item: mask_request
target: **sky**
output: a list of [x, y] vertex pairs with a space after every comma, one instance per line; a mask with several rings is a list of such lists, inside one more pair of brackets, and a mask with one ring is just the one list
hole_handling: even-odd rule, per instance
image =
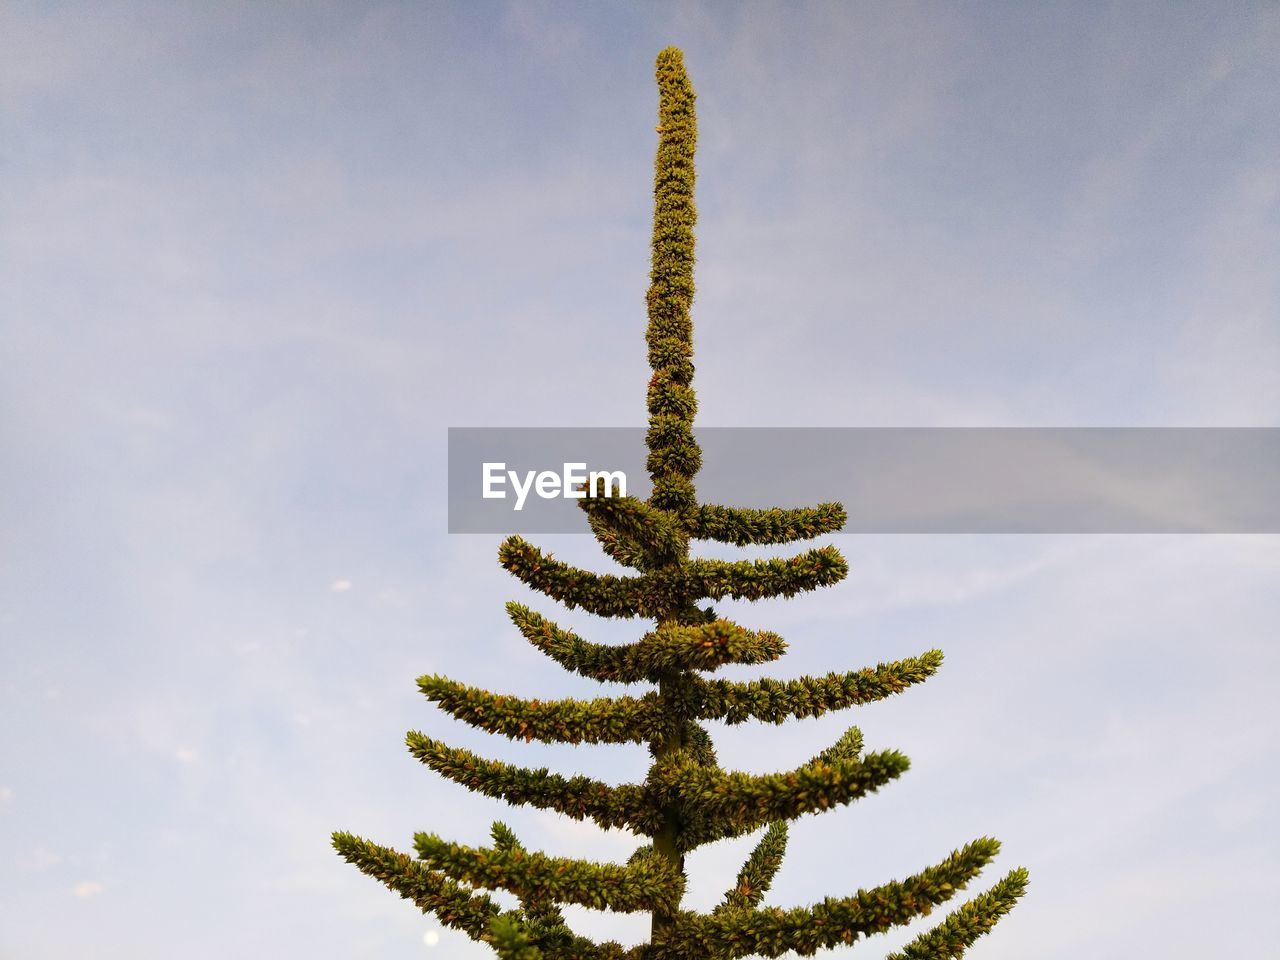
[[[635, 838], [476, 797], [422, 768], [403, 748], [412, 728], [496, 758], [619, 782], [644, 776], [644, 748], [523, 745], [488, 737], [432, 710], [413, 680], [433, 671], [523, 696], [596, 696], [600, 689], [545, 660], [506, 622], [502, 601], [518, 598], [591, 639], [630, 640], [640, 629], [553, 608], [498, 568], [497, 537], [445, 533], [446, 429], [451, 426], [632, 426], [644, 423], [644, 308], [659, 48], [680, 45], [699, 96], [698, 293], [694, 311], [701, 424], [725, 426], [1280, 426], [1280, 7], [1241, 3], [0, 3], [0, 695], [0, 959], [489, 956], [337, 859], [328, 834], [342, 828], [405, 850], [418, 829], [477, 844], [501, 817], [532, 847], [563, 855], [626, 859]], [[734, 674], [788, 676], [853, 668], [941, 646], [948, 659], [936, 678], [891, 701], [793, 724], [713, 729], [722, 764], [759, 773], [796, 766], [857, 722], [871, 749], [898, 748], [914, 761], [904, 778], [848, 808], [799, 821], [769, 902], [787, 907], [905, 876], [982, 834], [1005, 842], [985, 882], [1018, 864], [1031, 868], [1029, 895], [972, 954], [987, 958], [1263, 956], [1280, 936], [1272, 889], [1280, 862], [1279, 537], [1261, 536], [834, 536], [852, 570], [840, 586], [787, 602], [720, 605], [726, 616], [785, 635], [792, 651], [778, 664]], [[695, 853], [686, 905], [708, 909], [731, 882], [754, 836]], [[582, 933], [638, 943], [646, 920], [572, 910]], [[610, 569], [589, 536], [540, 538], [559, 558]], [[853, 948], [882, 957], [906, 932]]]

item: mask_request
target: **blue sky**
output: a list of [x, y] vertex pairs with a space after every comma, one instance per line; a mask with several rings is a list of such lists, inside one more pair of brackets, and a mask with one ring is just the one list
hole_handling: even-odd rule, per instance
[[[592, 694], [514, 636], [501, 601], [529, 598], [495, 563], [496, 538], [445, 535], [445, 429], [452, 425], [631, 425], [643, 422], [643, 314], [658, 49], [680, 44], [699, 94], [698, 380], [702, 424], [874, 426], [1279, 426], [1280, 394], [1280, 12], [1274, 4], [279, 4], [0, 4], [0, 325], [7, 361], [0, 383], [0, 859], [0, 956], [6, 960], [137, 957], [488, 955], [423, 917], [331, 854], [328, 832], [344, 828], [402, 847], [422, 828], [474, 843], [502, 816], [533, 845], [565, 854], [626, 857], [631, 838], [477, 799], [416, 765], [401, 740], [414, 727], [497, 757], [618, 780], [643, 774], [640, 748], [542, 748], [496, 741], [435, 715], [412, 680], [432, 671], [532, 696]], [[975, 956], [1261, 955], [1280, 935], [1270, 890], [1280, 859], [1277, 825], [1280, 542], [1274, 536], [1024, 537], [835, 537], [852, 564], [845, 584], [800, 600], [725, 611], [790, 639], [775, 676], [853, 667], [940, 646], [948, 661], [936, 679], [896, 700], [816, 722], [716, 731], [723, 763], [756, 771], [794, 766], [857, 721], [872, 748], [902, 748], [914, 768], [877, 797], [797, 825], [773, 903], [801, 903], [910, 873], [982, 833], [1006, 841], [999, 867], [1030, 866], [1032, 893]], [[750, 840], [717, 845], [692, 859], [691, 905], [712, 904]], [[635, 941], [644, 922], [576, 912], [582, 931]], [[560, 557], [606, 567], [588, 537], [542, 538]], [[594, 638], [625, 639], [636, 629], [569, 613], [556, 619]], [[882, 955], [899, 937], [857, 949]]]

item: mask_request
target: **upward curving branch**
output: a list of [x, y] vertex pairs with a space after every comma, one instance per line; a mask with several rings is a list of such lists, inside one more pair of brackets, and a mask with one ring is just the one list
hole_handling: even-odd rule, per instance
[[475, 727], [515, 739], [565, 743], [637, 743], [662, 737], [673, 722], [664, 714], [659, 696], [654, 692], [641, 697], [598, 698], [593, 700], [562, 699], [542, 701], [495, 693], [436, 675], [426, 675], [417, 680], [420, 690], [444, 711]]
[[688, 536], [670, 514], [633, 497], [594, 495], [578, 500], [579, 507], [586, 513], [595, 536], [614, 558], [629, 566], [645, 569], [679, 558], [687, 552]]
[[839, 531], [847, 520], [847, 514], [840, 503], [825, 503], [813, 508], [774, 509], [756, 509], [736, 508], [714, 505], [699, 505], [694, 512], [690, 527], [693, 538], [733, 544], [739, 546], [779, 544], [808, 539]]
[[718, 679], [691, 678], [694, 716], [698, 719], [718, 719], [734, 725], [749, 720], [781, 723], [788, 719], [820, 716], [828, 712], [885, 699], [927, 679], [935, 673], [943, 659], [942, 651], [934, 650], [919, 656], [851, 671], [830, 673], [820, 677], [808, 676], [786, 681], [767, 678], [748, 682], [736, 682]]
[[473, 893], [442, 874], [404, 854], [345, 832], [334, 832], [332, 845], [344, 859], [426, 912], [434, 913], [442, 924], [463, 931], [474, 939], [485, 939], [493, 920], [504, 913], [487, 895]]
[[938, 960], [961, 957], [967, 948], [992, 929], [997, 922], [1010, 911], [1026, 890], [1028, 882], [1028, 871], [1024, 868], [1016, 868], [990, 889], [952, 912], [942, 923], [920, 935], [901, 950], [890, 955], [885, 960]]
[[550, 856], [506, 844], [482, 849], [450, 842], [430, 833], [417, 833], [414, 845], [422, 861], [430, 868], [470, 886], [506, 890], [524, 900], [560, 904], [574, 904], [596, 909], [629, 912], [648, 911], [660, 906], [670, 907], [678, 903], [684, 888], [684, 877], [663, 860], [651, 855], [637, 857], [625, 866]]
[[759, 905], [770, 886], [781, 864], [786, 848], [788, 829], [785, 821], [775, 821], [769, 825], [739, 872], [734, 887], [727, 892], [721, 904], [713, 909], [715, 913], [737, 909], [751, 909]]
[[829, 810], [861, 798], [901, 775], [910, 765], [906, 757], [897, 751], [883, 751], [860, 758], [846, 758], [829, 762], [818, 758], [788, 772], [760, 775], [716, 770], [685, 763], [658, 772], [649, 780], [655, 792], [664, 791], [680, 797], [681, 828], [677, 836], [677, 847], [685, 852], [717, 840], [745, 834], [765, 824]]
[[757, 954], [764, 957], [777, 957], [792, 950], [802, 955], [843, 944], [904, 924], [945, 902], [966, 886], [997, 853], [1000, 845], [992, 838], [982, 838], [951, 854], [946, 860], [902, 881], [895, 881], [842, 898], [829, 898], [810, 907], [789, 909], [728, 909], [708, 915], [681, 914], [674, 934], [662, 943], [669, 955], [685, 958], [739, 958]]
[[524, 804], [557, 812], [578, 820], [589, 819], [603, 828], [629, 828], [639, 832], [649, 832], [656, 828], [655, 807], [643, 786], [631, 784], [613, 786], [585, 776], [564, 777], [544, 768], [525, 768], [486, 758], [465, 749], [453, 747], [416, 731], [410, 731], [405, 739], [412, 755], [442, 776], [483, 795], [501, 799], [513, 805]]
[[562, 628], [524, 606], [513, 602], [507, 605], [508, 613], [526, 639], [565, 668], [586, 677], [604, 682], [634, 683], [644, 681], [656, 682], [673, 670], [711, 671], [728, 664], [757, 664], [777, 659], [785, 650], [785, 642], [775, 632], [750, 630], [722, 619], [694, 625], [664, 627], [646, 634], [636, 643], [609, 645], [589, 642]]
[[571, 608], [579, 607], [593, 614], [608, 617], [647, 617], [664, 621], [700, 599], [735, 599], [756, 600], [791, 596], [839, 582], [848, 574], [848, 566], [840, 552], [831, 546], [810, 550], [788, 558], [742, 561], [707, 559], [679, 560], [639, 576], [625, 577], [594, 573], [554, 559], [519, 536], [511, 536], [499, 547], [499, 562], [522, 582]]

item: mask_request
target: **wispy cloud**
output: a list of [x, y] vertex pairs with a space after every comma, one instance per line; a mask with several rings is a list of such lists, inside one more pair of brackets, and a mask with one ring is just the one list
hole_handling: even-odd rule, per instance
[[[1180, 16], [1131, 7], [782, 4], [564, 5], [169, 6], [0, 11], [0, 264], [0, 325], [12, 361], [0, 381], [0, 435], [17, 469], [1, 471], [0, 652], [4, 824], [43, 869], [0, 881], [7, 951], [79, 957], [119, 942], [142, 954], [351, 956], [421, 951], [437, 927], [332, 856], [326, 836], [344, 827], [405, 848], [421, 828], [481, 843], [493, 819], [508, 820], [529, 845], [573, 855], [626, 858], [636, 839], [478, 797], [433, 776], [403, 750], [409, 726], [497, 758], [618, 781], [644, 777], [644, 748], [541, 747], [486, 737], [431, 710], [412, 680], [431, 671], [534, 696], [599, 694], [598, 687], [562, 672], [512, 631], [501, 601], [528, 595], [495, 564], [496, 538], [444, 535], [444, 426], [639, 424], [644, 416], [643, 313], [653, 141], [652, 54], [668, 42], [684, 45], [700, 96], [699, 291], [695, 306], [701, 423], [765, 425], [1095, 425], [1272, 424], [1280, 407], [1277, 311], [1277, 13], [1267, 5], [1190, 4]], [[716, 727], [726, 767], [777, 770], [805, 759], [857, 721], [873, 745], [904, 749], [914, 769], [875, 798], [798, 824], [772, 902], [793, 904], [903, 875], [982, 832], [1004, 836], [1007, 860], [1033, 867], [1033, 894], [984, 948], [986, 956], [1072, 957], [1135, 941], [1170, 959], [1263, 952], [1276, 939], [1266, 884], [1280, 857], [1264, 826], [1276, 789], [1276, 538], [843, 538], [852, 573], [842, 587], [786, 603], [723, 604], [722, 611], [788, 637], [778, 676], [852, 668], [941, 646], [947, 664], [929, 684], [863, 711], [780, 727]], [[696, 854], [689, 903], [715, 903], [751, 842], [747, 837]], [[639, 625], [601, 621], [536, 598], [529, 602], [594, 640], [632, 639]], [[572, 916], [583, 931], [640, 940], [644, 917]], [[588, 538], [560, 537], [556, 556], [608, 569]], [[462, 959], [489, 955], [456, 932], [439, 930], [439, 952]], [[1208, 939], [1174, 917], [1233, 916]], [[69, 893], [90, 901], [79, 924], [58, 923]], [[201, 864], [181, 887], [161, 882], [178, 862]], [[223, 904], [226, 922], [209, 929], [198, 904]]]

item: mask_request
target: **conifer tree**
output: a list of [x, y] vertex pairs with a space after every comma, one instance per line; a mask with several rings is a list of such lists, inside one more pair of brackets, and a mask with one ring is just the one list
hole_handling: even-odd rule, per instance
[[[981, 837], [907, 878], [797, 909], [762, 905], [784, 855], [788, 820], [851, 803], [901, 775], [908, 759], [894, 750], [866, 752], [856, 726], [812, 759], [785, 773], [756, 775], [722, 770], [702, 721], [783, 723], [886, 698], [928, 678], [942, 663], [939, 650], [869, 668], [789, 680], [730, 681], [709, 676], [725, 664], [761, 664], [779, 659], [786, 647], [781, 636], [721, 619], [702, 600], [788, 597], [843, 580], [847, 563], [832, 545], [784, 558], [737, 562], [690, 557], [691, 539], [745, 546], [803, 541], [839, 530], [846, 517], [839, 503], [800, 509], [743, 509], [698, 502], [694, 482], [701, 456], [692, 428], [695, 412], [690, 308], [694, 293], [694, 94], [678, 48], [658, 55], [659, 118], [647, 339], [652, 375], [648, 387], [647, 467], [653, 484], [649, 500], [606, 496], [598, 489], [579, 502], [602, 549], [635, 575], [602, 575], [561, 563], [516, 535], [500, 545], [500, 563], [525, 584], [568, 607], [603, 616], [653, 620], [653, 628], [630, 645], [590, 643], [517, 602], [507, 606], [515, 626], [529, 642], [562, 666], [592, 680], [648, 686], [639, 696], [544, 701], [501, 695], [435, 675], [419, 678], [421, 691], [448, 714], [489, 732], [532, 742], [647, 744], [653, 761], [643, 783], [616, 785], [496, 762], [413, 731], [406, 736], [410, 753], [438, 773], [478, 793], [633, 832], [642, 842], [626, 864], [597, 863], [530, 851], [504, 823], [493, 824], [491, 846], [471, 847], [426, 832], [415, 835], [416, 858], [341, 831], [332, 838], [340, 855], [449, 927], [463, 931], [510, 960], [699, 960], [814, 953], [907, 923], [955, 897], [996, 854], [998, 841]], [[1027, 884], [1026, 870], [1016, 869], [892, 956], [904, 960], [958, 957], [1012, 908]], [[703, 915], [682, 909], [685, 854], [704, 844], [759, 830], [764, 832], [719, 905]], [[587, 940], [571, 931], [560, 911], [564, 904], [652, 915], [650, 942], [630, 948]], [[485, 890], [513, 893], [519, 906], [503, 910]]]

